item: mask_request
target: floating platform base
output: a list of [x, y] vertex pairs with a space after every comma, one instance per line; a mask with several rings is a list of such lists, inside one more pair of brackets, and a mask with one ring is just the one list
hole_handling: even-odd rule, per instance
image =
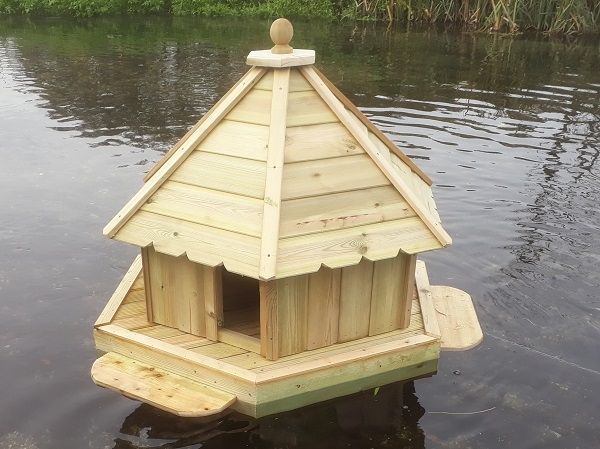
[[271, 361], [252, 351], [222, 342], [217, 342], [185, 333], [180, 330], [148, 322], [141, 264], [137, 258], [96, 323], [94, 334], [97, 348], [107, 353], [93, 364], [92, 377], [95, 383], [180, 416], [203, 416], [220, 413], [228, 407], [254, 417], [281, 412], [390, 383], [429, 375], [436, 372], [440, 349], [461, 350], [470, 348], [481, 342], [483, 336], [469, 295], [455, 288], [436, 286], [430, 287], [424, 263], [418, 261], [416, 271], [416, 296], [413, 301], [410, 324], [408, 328], [296, 354]]

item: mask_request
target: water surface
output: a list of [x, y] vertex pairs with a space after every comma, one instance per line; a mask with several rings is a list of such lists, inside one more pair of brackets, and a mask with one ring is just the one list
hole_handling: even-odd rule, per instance
[[95, 355], [91, 327], [137, 250], [102, 237], [101, 228], [140, 186], [143, 173], [245, 72], [244, 57], [251, 49], [268, 48], [268, 21], [170, 18], [76, 21], [61, 19], [0, 21], [0, 448], [129, 448], [138, 447], [273, 448], [592, 448], [600, 446], [600, 208], [600, 44], [596, 41], [559, 41], [536, 37], [509, 38], [438, 31], [389, 30], [378, 26], [296, 23], [295, 46], [317, 50], [317, 66], [434, 179], [434, 191], [445, 227], [455, 240], [452, 247], [425, 255], [432, 283], [452, 285], [472, 293], [487, 338], [479, 348], [465, 353], [443, 353], [437, 376], [356, 395], [255, 421], [237, 414], [218, 420], [180, 420], [92, 385], [88, 374]]

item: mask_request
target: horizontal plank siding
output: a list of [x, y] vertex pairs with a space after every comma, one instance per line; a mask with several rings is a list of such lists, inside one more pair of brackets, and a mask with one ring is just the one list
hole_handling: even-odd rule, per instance
[[367, 155], [356, 155], [345, 157], [285, 164], [283, 169], [282, 200], [315, 196], [345, 191], [388, 185], [390, 184], [385, 176]]
[[416, 215], [393, 186], [382, 186], [346, 192], [282, 201], [281, 214], [280, 234], [282, 238], [356, 226], [411, 217]]
[[196, 151], [201, 151], [261, 161], [266, 161], [266, 147], [269, 130], [268, 126], [252, 124], [230, 120], [224, 120], [197, 146]]
[[171, 176], [170, 180], [215, 190], [257, 198], [264, 199], [264, 191], [266, 171], [266, 167], [264, 162], [198, 151], [194, 151], [188, 158]]
[[315, 91], [298, 92], [290, 93], [288, 97], [287, 127], [312, 125], [339, 121], [335, 115], [327, 105]]
[[361, 154], [365, 153], [364, 151], [342, 124], [338, 122], [292, 127], [287, 128], [286, 135], [285, 158], [285, 163], [301, 162], [305, 161]]

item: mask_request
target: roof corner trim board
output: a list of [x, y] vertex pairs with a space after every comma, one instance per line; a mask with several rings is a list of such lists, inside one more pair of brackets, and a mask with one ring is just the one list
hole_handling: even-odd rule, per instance
[[429, 215], [424, 206], [415, 196], [408, 185], [396, 174], [391, 162], [384, 158], [369, 138], [367, 133], [360, 132], [357, 126], [352, 121], [350, 117], [350, 113], [332, 92], [312, 65], [300, 68], [304, 76], [345, 126], [351, 133], [390, 181], [397, 189], [425, 224], [432, 233], [438, 240], [442, 246], [447, 246], [451, 244], [452, 240], [445, 230]]
[[274, 278], [276, 274], [277, 253], [279, 238], [281, 199], [285, 143], [287, 123], [288, 96], [290, 77], [290, 68], [274, 69], [273, 85], [272, 89], [273, 93], [272, 97], [267, 154], [266, 179], [265, 184], [263, 218], [259, 275], [260, 279], [267, 280]]
[[139, 190], [106, 226], [103, 231], [105, 236], [114, 237], [119, 230], [162, 184], [194, 149], [258, 81], [266, 73], [266, 69], [258, 67], [253, 67], [243, 77], [215, 106], [206, 116], [202, 118], [198, 126], [189, 136], [171, 155]]

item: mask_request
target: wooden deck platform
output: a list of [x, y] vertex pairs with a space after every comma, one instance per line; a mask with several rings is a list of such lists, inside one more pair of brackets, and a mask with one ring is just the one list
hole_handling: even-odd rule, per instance
[[[441, 333], [424, 264], [418, 261], [416, 277], [417, 286], [412, 308], [411, 322], [408, 328], [296, 354], [271, 361], [259, 355], [256, 350], [251, 350], [221, 341], [217, 342], [189, 334], [173, 328], [147, 322], [143, 275], [139, 261], [136, 260], [98, 321], [94, 332], [97, 348], [105, 352], [117, 354], [209, 387], [217, 388], [238, 398], [230, 407], [251, 416], [262, 416], [291, 409], [396, 381], [424, 376], [436, 372], [441, 344]], [[240, 324], [250, 339], [257, 339], [257, 323], [236, 323], [234, 319], [234, 327]]]

